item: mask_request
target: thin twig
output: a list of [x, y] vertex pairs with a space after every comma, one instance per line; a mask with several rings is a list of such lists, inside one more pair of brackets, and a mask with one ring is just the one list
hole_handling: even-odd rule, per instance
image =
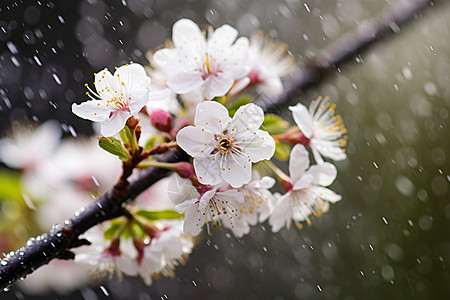
[[[17, 280], [24, 277], [43, 265], [56, 258], [63, 259], [70, 259], [75, 256], [69, 249], [90, 243], [78, 237], [91, 228], [103, 222], [125, 214], [123, 205], [132, 200], [153, 184], [167, 175], [169, 171], [153, 167], [141, 172], [140, 176], [128, 185], [125, 193], [116, 193], [113, 188], [89, 206], [76, 212], [74, 217], [68, 220], [62, 226], [56, 226], [48, 232], [34, 239], [30, 239], [26, 246], [9, 254], [0, 262], [0, 289], [5, 289]], [[354, 56], [376, 42], [394, 32], [407, 21], [414, 20], [415, 16], [425, 8], [433, 6], [433, 2], [428, 0], [412, 0], [404, 2], [394, 9], [372, 22], [364, 23], [355, 35], [346, 35], [330, 48], [322, 52], [287, 84], [284, 92], [276, 99], [262, 99], [257, 102], [267, 112], [280, 112], [281, 108], [287, 105], [298, 101], [298, 96], [307, 88], [321, 82], [326, 75], [332, 73], [337, 66], [350, 60]], [[186, 154], [178, 148], [164, 155], [162, 160], [168, 162], [182, 161], [187, 159]]]

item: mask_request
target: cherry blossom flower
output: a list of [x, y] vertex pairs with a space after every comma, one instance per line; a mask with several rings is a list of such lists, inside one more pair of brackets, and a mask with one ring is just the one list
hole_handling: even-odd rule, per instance
[[332, 203], [340, 200], [341, 196], [326, 188], [335, 180], [337, 173], [335, 166], [327, 162], [317, 165], [311, 165], [307, 171], [309, 164], [308, 152], [303, 145], [299, 145], [294, 146], [291, 152], [289, 166], [290, 178], [289, 185], [291, 189], [279, 199], [278, 203], [269, 219], [269, 223], [272, 227], [272, 232], [278, 232], [283, 226], [290, 227], [291, 219], [301, 228], [300, 222], [305, 221], [310, 225], [310, 214], [319, 215], [328, 210], [330, 201]]
[[286, 77], [292, 73], [295, 67], [295, 62], [293, 56], [287, 52], [287, 45], [276, 41], [260, 32], [259, 32], [250, 38], [250, 48], [249, 59], [252, 69], [249, 75], [250, 81], [250, 85], [256, 87], [257, 91], [272, 96], [281, 93], [283, 87], [281, 79]]
[[174, 91], [179, 94], [185, 94], [200, 88], [202, 89], [205, 98], [209, 100], [215, 97], [225, 95], [233, 85], [235, 81], [246, 76], [250, 70], [247, 63], [247, 59], [249, 48], [249, 42], [247, 38], [241, 37], [236, 40], [238, 34], [237, 30], [228, 25], [223, 25], [215, 30], [209, 29], [207, 39], [196, 24], [192, 21], [188, 19], [181, 19], [174, 24], [172, 34], [173, 48], [166, 48], [155, 52], [153, 57], [157, 65], [164, 69], [168, 77], [167, 85]]
[[149, 245], [145, 246], [143, 250], [143, 258], [138, 262], [137, 272], [147, 285], [152, 284], [152, 275], [160, 274], [167, 277], [170, 277], [174, 275], [173, 270], [175, 267], [185, 262], [185, 257], [192, 252], [193, 244], [192, 237], [184, 234], [183, 235], [182, 222], [178, 220], [168, 222], [164, 222], [165, 229], [157, 236], [152, 239]]
[[184, 179], [178, 175], [174, 175], [169, 182], [167, 189], [168, 195], [172, 202], [176, 204], [175, 209], [180, 213], [185, 213], [185, 216], [183, 229], [184, 233], [194, 236], [198, 235], [202, 230], [203, 226], [207, 225], [208, 232], [210, 232], [209, 223], [216, 225], [222, 225], [227, 228], [231, 229], [236, 225], [239, 218], [239, 209], [244, 200], [243, 194], [232, 188], [226, 183], [214, 186], [200, 185], [195, 187], [189, 179]]
[[121, 239], [117, 238], [112, 241], [106, 240], [104, 237], [104, 227], [93, 227], [82, 236], [90, 241], [91, 245], [87, 246], [83, 246], [75, 250], [76, 254], [75, 259], [76, 263], [84, 264], [90, 266], [93, 272], [92, 274], [98, 279], [112, 279], [113, 276], [117, 276], [120, 280], [124, 274], [132, 276], [137, 274], [137, 268], [134, 260], [137, 256], [137, 252], [132, 243], [131, 239]]
[[150, 89], [151, 78], [147, 76], [144, 68], [140, 64], [133, 63], [118, 67], [113, 76], [106, 68], [95, 75], [95, 81], [96, 93], [86, 85], [90, 92], [86, 93], [90, 96], [91, 100], [79, 104], [73, 104], [72, 109], [73, 113], [82, 118], [101, 123], [101, 133], [105, 136], [112, 136], [118, 133], [125, 125], [128, 118], [132, 116], [136, 116], [149, 100], [162, 100], [169, 96], [169, 90], [155, 91]]
[[254, 171], [252, 181], [237, 190], [245, 197], [239, 208], [239, 213], [238, 226], [234, 226], [232, 229], [234, 236], [241, 237], [250, 231], [250, 225], [253, 226], [260, 222], [264, 222], [270, 215], [273, 209], [274, 198], [272, 194], [269, 190], [275, 183], [274, 179], [266, 176], [261, 179], [258, 172]]
[[342, 148], [346, 146], [347, 139], [344, 135], [347, 131], [340, 116], [335, 114], [335, 104], [330, 104], [328, 97], [323, 100], [320, 96], [315, 102], [314, 100], [308, 110], [303, 104], [299, 103], [295, 106], [288, 107], [292, 112], [294, 120], [297, 125], [303, 134], [308, 140], [315, 159], [318, 164], [323, 162], [321, 155], [337, 161], [346, 159], [345, 149]]
[[197, 105], [194, 122], [195, 126], [188, 126], [180, 130], [177, 136], [178, 145], [190, 155], [194, 157], [194, 168], [199, 181], [204, 184], [215, 185], [225, 181], [233, 187], [239, 187], [250, 182], [252, 173], [251, 169], [252, 163], [272, 158], [275, 148], [275, 143], [272, 137], [265, 131], [259, 130], [264, 118], [263, 110], [256, 105], [251, 103], [240, 107], [232, 119], [229, 117], [227, 109], [217, 102], [209, 101]]

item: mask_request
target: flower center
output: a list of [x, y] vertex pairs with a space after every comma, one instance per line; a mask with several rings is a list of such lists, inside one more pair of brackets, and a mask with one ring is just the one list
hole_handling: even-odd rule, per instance
[[220, 150], [221, 148], [222, 153], [227, 154], [229, 151], [229, 149], [231, 146], [232, 139], [231, 138], [227, 138], [223, 137], [219, 140]]

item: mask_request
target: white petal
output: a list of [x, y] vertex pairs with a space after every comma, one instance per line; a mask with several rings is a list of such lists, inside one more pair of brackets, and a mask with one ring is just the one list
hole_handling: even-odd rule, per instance
[[266, 131], [258, 130], [254, 132], [249, 132], [244, 135], [240, 135], [236, 145], [240, 147], [245, 154], [250, 158], [251, 162], [257, 162], [262, 160], [269, 159], [274, 155], [275, 149], [275, 141]]
[[209, 191], [208, 191], [203, 194], [198, 205], [200, 210], [204, 210], [208, 205], [211, 199], [215, 196], [216, 192], [216, 189], [214, 189]]
[[231, 185], [232, 187], [237, 188], [241, 186], [250, 182], [252, 174], [251, 167], [251, 163], [246, 156], [240, 156], [229, 153], [225, 155], [228, 157], [222, 163], [220, 172], [223, 179]]
[[327, 141], [319, 140], [313, 138], [311, 141], [311, 146], [314, 146], [322, 156], [327, 157], [336, 161], [338, 161], [346, 159], [346, 155], [342, 148], [338, 146], [333, 144], [331, 141]]
[[204, 46], [206, 44], [204, 36], [197, 25], [192, 21], [188, 19], [179, 19], [173, 26], [172, 35], [172, 39], [175, 47], [184, 49], [189, 46], [193, 44], [199, 44]]
[[272, 232], [278, 232], [285, 225], [288, 229], [290, 226], [292, 215], [292, 208], [290, 203], [289, 194], [290, 193], [283, 195], [278, 202], [278, 203], [269, 219], [269, 223], [272, 227]]
[[118, 68], [117, 69], [114, 74], [114, 78], [117, 78], [118, 82], [123, 82], [130, 92], [133, 89], [139, 89], [146, 88], [150, 83], [150, 79], [147, 75], [143, 66], [136, 63], [131, 63], [133, 64], [124, 65]]
[[293, 190], [299, 190], [307, 188], [311, 186], [313, 182], [314, 178], [311, 174], [304, 174], [299, 180], [295, 181], [293, 185]]
[[226, 24], [216, 29], [212, 35], [208, 40], [208, 45], [213, 45], [217, 44], [219, 46], [217, 47], [227, 48], [231, 46], [236, 39], [238, 35], [238, 31], [229, 25]]
[[259, 129], [262, 124], [264, 120], [264, 113], [262, 108], [252, 103], [250, 103], [239, 107], [234, 116], [231, 127], [233, 127], [240, 131], [241, 130], [246, 130], [246, 128], [255, 131]]
[[106, 137], [108, 137], [113, 136], [121, 131], [125, 125], [128, 118], [131, 116], [130, 113], [123, 111], [119, 111], [115, 113], [109, 119], [101, 123], [101, 134]]
[[177, 49], [171, 49], [165, 48], [155, 52], [153, 56], [153, 63], [157, 65], [164, 70], [167, 75], [171, 75], [175, 72], [179, 72], [183, 70], [187, 67], [185, 64], [181, 64], [179, 61], [179, 50]]
[[183, 228], [184, 233], [193, 235], [194, 236], [198, 235], [202, 230], [203, 226], [206, 222], [205, 217], [202, 212], [198, 210], [198, 206], [191, 205], [193, 206], [188, 207], [185, 212], [185, 219], [184, 223]]
[[197, 176], [200, 183], [210, 185], [215, 185], [221, 183], [223, 180], [220, 175], [219, 164], [217, 161], [213, 161], [213, 157], [205, 157], [207, 158], [199, 157], [195, 157], [193, 163], [195, 172]]
[[337, 175], [337, 170], [336, 168], [333, 164], [326, 162], [325, 163], [317, 165], [312, 165], [308, 171], [306, 173], [314, 176], [314, 180], [313, 183], [319, 185], [323, 186], [327, 186], [331, 184], [335, 179]]
[[249, 41], [246, 37], [242, 37], [237, 40], [229, 50], [227, 58], [228, 63], [223, 66], [223, 71], [228, 73], [232, 77], [237, 80], [242, 78], [248, 75], [251, 71], [250, 60], [248, 59], [249, 47]]
[[331, 190], [326, 188], [317, 186], [314, 186], [309, 189], [312, 191], [322, 199], [326, 200], [332, 203], [334, 203], [342, 199], [342, 196], [338, 194], [337, 194]]
[[230, 120], [226, 107], [219, 103], [214, 101], [207, 101], [200, 103], [196, 106], [196, 110], [194, 124], [199, 127], [204, 128], [206, 132], [208, 130], [211, 132], [218, 134], [222, 134], [222, 132], [227, 125]]
[[175, 73], [169, 74], [167, 84], [174, 92], [180, 94], [184, 94], [192, 91], [198, 88], [202, 85], [204, 81], [203, 82], [202, 74], [199, 72], [180, 71]]
[[194, 199], [196, 200], [200, 196], [198, 192], [189, 179], [185, 179], [174, 173], [170, 178], [168, 182], [167, 189], [168, 196], [172, 203], [177, 204], [183, 203], [185, 201]]
[[130, 94], [131, 100], [129, 104], [129, 108], [131, 112], [131, 116], [132, 115], [136, 116], [147, 103], [148, 103], [149, 99], [149, 90], [147, 89], [142, 89], [138, 90], [132, 90], [134, 91]]
[[311, 138], [313, 130], [312, 125], [313, 127], [313, 121], [310, 115], [308, 110], [303, 104], [299, 103], [295, 106], [290, 106], [289, 108], [292, 112], [294, 121], [302, 132], [307, 138]]
[[219, 97], [223, 96], [230, 90], [234, 83], [234, 79], [225, 73], [217, 73], [219, 74], [210, 76], [205, 80], [204, 85], [204, 94], [206, 99], [210, 100], [215, 97]]
[[305, 173], [305, 171], [309, 166], [309, 156], [308, 152], [303, 145], [299, 144], [298, 144], [293, 147], [291, 151], [289, 165], [289, 169], [290, 175], [292, 182], [295, 182], [299, 180], [301, 176]]
[[111, 112], [111, 110], [106, 107], [102, 101], [94, 100], [90, 100], [79, 104], [72, 104], [72, 112], [76, 115], [84, 119], [90, 120], [96, 122], [100, 122], [108, 119]]
[[101, 96], [107, 89], [112, 90], [119, 90], [120, 88], [117, 81], [114, 77], [109, 71], [109, 70], [105, 68], [105, 69], [95, 74], [95, 86], [98, 94]]
[[200, 127], [188, 126], [181, 129], [178, 133], [176, 137], [178, 145], [186, 152], [192, 157], [203, 156], [209, 155], [213, 149], [215, 145], [210, 145], [210, 143], [214, 141], [214, 134], [208, 130], [203, 130]]

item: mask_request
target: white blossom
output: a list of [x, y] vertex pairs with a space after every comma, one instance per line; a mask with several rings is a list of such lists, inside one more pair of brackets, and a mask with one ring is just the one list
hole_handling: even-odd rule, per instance
[[138, 263], [137, 272], [148, 286], [152, 281], [152, 275], [159, 274], [166, 276], [174, 276], [173, 269], [177, 266], [184, 263], [186, 256], [191, 253], [194, 245], [191, 237], [187, 235], [183, 234], [182, 222], [177, 220], [175, 221], [167, 222], [163, 223], [166, 227], [159, 235], [153, 238], [148, 246], [144, 247], [142, 260]]
[[155, 52], [153, 57], [157, 65], [164, 69], [168, 77], [167, 85], [174, 91], [179, 94], [184, 94], [195, 90], [201, 88], [205, 98], [210, 100], [215, 97], [225, 95], [230, 89], [236, 81], [246, 76], [250, 70], [247, 59], [249, 48], [249, 42], [247, 38], [241, 37], [236, 40], [238, 34], [237, 30], [228, 25], [223, 25], [215, 30], [209, 29], [207, 39], [196, 24], [192, 21], [188, 19], [181, 19], [174, 24], [172, 34], [173, 48], [166, 48]]
[[261, 32], [259, 32], [250, 37], [250, 50], [249, 59], [252, 69], [249, 75], [250, 79], [250, 84], [255, 86], [257, 90], [270, 96], [276, 95], [282, 92], [283, 87], [281, 79], [286, 77], [292, 73], [295, 67], [295, 62], [293, 56], [287, 52], [287, 45], [273, 40], [270, 36], [266, 36]]
[[211, 187], [211, 189], [196, 197], [185, 200], [174, 207], [180, 213], [185, 213], [185, 216], [183, 229], [184, 233], [195, 236], [200, 233], [204, 225], [207, 225], [208, 231], [209, 233], [209, 223], [220, 226], [232, 229], [237, 225], [237, 221], [239, 218], [239, 208], [244, 200], [244, 196], [235, 189], [230, 189], [228, 184], [223, 184], [223, 185]]
[[288, 107], [292, 112], [294, 120], [297, 125], [303, 134], [309, 141], [309, 145], [311, 148], [315, 159], [318, 164], [323, 162], [321, 155], [337, 161], [346, 159], [345, 148], [348, 137], [344, 136], [347, 131], [340, 116], [335, 114], [335, 104], [330, 103], [328, 98], [322, 99], [321, 97], [314, 101], [313, 101], [308, 110], [303, 104], [299, 103], [295, 106]]
[[308, 152], [303, 145], [298, 144], [292, 148], [289, 164], [290, 180], [292, 188], [283, 195], [279, 200], [272, 214], [269, 219], [269, 223], [272, 227], [272, 232], [278, 232], [283, 226], [290, 227], [291, 219], [301, 228], [300, 222], [305, 221], [310, 225], [310, 214], [319, 215], [328, 210], [330, 201], [332, 203], [340, 200], [341, 196], [326, 188], [335, 180], [337, 173], [335, 166], [327, 162], [317, 165], [309, 166]]
[[239, 187], [250, 182], [252, 173], [251, 169], [252, 163], [271, 158], [275, 150], [275, 143], [272, 137], [265, 131], [259, 130], [264, 118], [263, 110], [255, 104], [247, 104], [239, 108], [232, 119], [229, 117], [227, 109], [217, 102], [209, 101], [197, 105], [194, 123], [195, 126], [188, 126], [180, 130], [177, 136], [178, 145], [190, 155], [194, 157], [194, 168], [200, 182], [204, 184], [215, 185], [225, 181], [233, 187]]
[[140, 64], [133, 63], [117, 68], [113, 76], [106, 68], [95, 75], [95, 81], [96, 93], [88, 87], [91, 100], [79, 104], [73, 104], [72, 109], [73, 113], [82, 118], [101, 123], [101, 133], [105, 136], [112, 136], [118, 133], [125, 125], [128, 118], [132, 116], [136, 116], [149, 100], [162, 100], [169, 96], [169, 90], [153, 91], [150, 88], [151, 79], [147, 76], [144, 68]]

